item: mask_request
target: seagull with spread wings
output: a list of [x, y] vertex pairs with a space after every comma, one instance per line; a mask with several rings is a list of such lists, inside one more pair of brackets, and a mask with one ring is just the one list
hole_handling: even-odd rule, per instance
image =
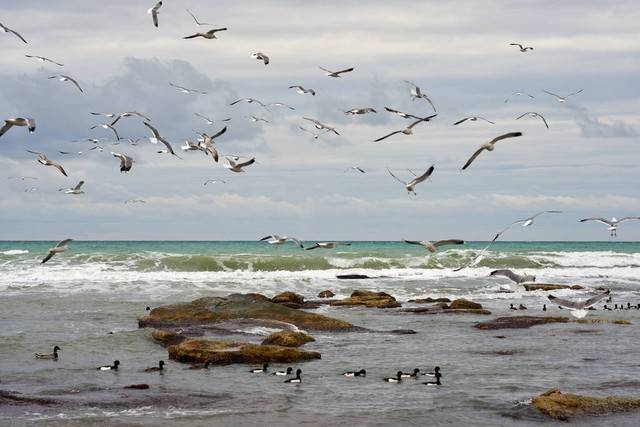
[[395, 131], [388, 134], [373, 141], [375, 142], [379, 142], [397, 134], [412, 135], [413, 133], [413, 128], [420, 123], [429, 121], [433, 118], [437, 116], [437, 114], [435, 114], [424, 118], [420, 118], [412, 123], [404, 129]]
[[68, 176], [63, 167], [59, 164], [52, 161], [48, 159], [46, 155], [42, 153], [29, 150], [27, 150], [27, 152], [38, 155], [38, 157], [37, 161], [41, 164], [47, 166], [52, 166], [59, 170], [64, 176]]
[[522, 224], [523, 227], [527, 227], [532, 225], [534, 222], [535, 218], [544, 214], [558, 214], [562, 213], [562, 211], [554, 210], [546, 210], [548, 211], [543, 211], [539, 212], [532, 216], [527, 218], [518, 220], [514, 222], [513, 223], [512, 225], [518, 224]]
[[319, 68], [324, 71], [325, 71], [326, 75], [327, 76], [337, 78], [341, 77], [340, 74], [342, 74], [354, 71], [354, 68], [352, 67], [345, 69], [337, 71], [333, 71], [320, 66]]
[[422, 246], [430, 252], [435, 253], [438, 247], [442, 246], [451, 245], [461, 245], [465, 243], [465, 240], [455, 239], [450, 239], [446, 240], [442, 240], [431, 242], [426, 240], [420, 241], [404, 240], [404, 242], [409, 244]]
[[410, 114], [397, 110], [387, 107], [385, 107], [385, 110], [391, 113], [398, 115], [403, 118], [408, 119], [413, 119], [420, 120], [423, 118]]
[[410, 171], [414, 176], [414, 178], [408, 182], [403, 181], [396, 176], [387, 168], [388, 173], [396, 180], [404, 185], [405, 189], [407, 190], [408, 194], [412, 194], [416, 195], [415, 188], [416, 185], [424, 181], [430, 177], [434, 171], [435, 167], [436, 166], [432, 165], [421, 175], [419, 176], [414, 173]]
[[166, 148], [167, 152], [179, 158], [180, 158], [174, 151], [170, 143], [164, 138], [160, 135], [157, 129], [147, 122], [146, 121], [142, 123], [152, 131], [152, 137], [149, 138], [150, 142], [156, 144], [160, 141]]
[[227, 162], [223, 166], [233, 172], [239, 173], [241, 172], [245, 172], [243, 168], [252, 164], [255, 163], [255, 158], [252, 158], [246, 161], [242, 162], [239, 163], [232, 159], [228, 157], [226, 157]]
[[600, 301], [605, 298], [610, 294], [610, 290], [606, 290], [606, 291], [598, 294], [586, 300], [582, 301], [575, 301], [559, 298], [549, 294], [548, 299], [554, 303], [562, 307], [569, 309], [571, 314], [575, 317], [579, 319], [585, 317], [588, 313], [588, 309]]
[[229, 106], [233, 106], [241, 102], [245, 102], [249, 104], [254, 103], [256, 103], [264, 108], [267, 108], [265, 104], [259, 100], [255, 98], [249, 97], [245, 98], [241, 98], [229, 104]]
[[131, 170], [133, 163], [133, 159], [130, 157], [124, 154], [115, 152], [111, 152], [112, 156], [120, 160], [120, 169], [121, 173], [125, 172], [129, 172]]
[[151, 8], [149, 8], [146, 12], [152, 16], [153, 23], [156, 28], [158, 27], [158, 17], [159, 11], [162, 6], [163, 3], [164, 2], [160, 1], [156, 3], [156, 5]]
[[58, 191], [64, 191], [66, 195], [67, 194], [71, 194], [75, 195], [84, 194], [84, 191], [81, 190], [81, 186], [82, 187], [86, 181], [82, 180], [74, 187], [66, 189], [64, 188], [58, 189]]
[[534, 96], [527, 93], [525, 93], [517, 91], [518, 92], [514, 92], [506, 99], [505, 99], [504, 103], [506, 103], [510, 101], [511, 97], [516, 96], [527, 96], [532, 99], [536, 99], [535, 98]]
[[301, 241], [294, 237], [274, 235], [270, 235], [264, 237], [259, 240], [262, 241], [268, 241], [266, 242], [272, 245], [281, 245], [289, 241], [296, 243], [300, 248], [304, 248], [304, 247]]
[[70, 82], [74, 84], [79, 90], [81, 92], [83, 92], [83, 90], [80, 86], [78, 82], [74, 79], [66, 75], [54, 75], [47, 78], [52, 79], [58, 79], [59, 81], [66, 82]]
[[[212, 125], [217, 121], [212, 120], [205, 116], [196, 112], [194, 115], [206, 121], [208, 125]], [[231, 120], [231, 118], [230, 118], [226, 118], [218, 121], [227, 122]]]
[[495, 124], [496, 123], [485, 118], [478, 116], [471, 116], [467, 117], [463, 117], [465, 118], [459, 120], [452, 124], [454, 125], [458, 125], [465, 122], [466, 121], [475, 121], [482, 120], [491, 124]]
[[5, 119], [4, 124], [0, 130], [0, 137], [6, 133], [10, 129], [14, 126], [19, 126], [23, 127], [26, 126], [30, 134], [34, 133], [36, 129], [36, 124], [35, 119], [31, 118], [12, 118], [10, 119]]
[[516, 46], [519, 48], [520, 52], [526, 52], [529, 50], [534, 50], [534, 48], [530, 46], [525, 46], [519, 43], [510, 43], [511, 46]]
[[536, 277], [532, 275], [520, 275], [510, 270], [506, 269], [502, 269], [498, 270], [495, 270], [490, 273], [490, 276], [501, 276], [506, 277], [513, 281], [513, 282], [517, 284], [534, 282], [536, 281]]
[[526, 116], [532, 117], [535, 118], [537, 117], [541, 119], [548, 130], [549, 127], [547, 122], [544, 117], [540, 114], [536, 112], [527, 112], [515, 118], [518, 120]]
[[410, 93], [412, 101], [413, 101], [417, 99], [423, 99], [427, 101], [432, 107], [434, 111], [435, 112], [436, 112], [436, 108], [431, 100], [426, 94], [422, 92], [421, 88], [417, 85], [408, 80], [404, 80], [404, 82], [412, 86]]
[[583, 92], [584, 89], [581, 89], [581, 90], [571, 93], [565, 96], [561, 96], [546, 90], [543, 90], [543, 92], [554, 97], [555, 97], [558, 102], [563, 103], [567, 101], [567, 98]]
[[302, 86], [298, 85], [292, 85], [294, 86], [289, 86], [289, 89], [296, 89], [296, 92], [299, 94], [305, 94], [309, 93], [313, 96], [317, 95], [315, 94], [317, 93], [313, 90], [315, 89], [307, 89]]
[[183, 39], [193, 39], [199, 37], [201, 37], [207, 39], [217, 39], [216, 35], [214, 35], [218, 32], [223, 31], [227, 31], [227, 30], [226, 26], [222, 28], [212, 29], [206, 32], [198, 32], [194, 34], [187, 36], [183, 37]]
[[313, 123], [315, 128], [319, 130], [325, 130], [328, 132], [332, 132], [336, 134], [336, 135], [340, 135], [337, 131], [335, 127], [328, 125], [324, 124], [318, 120], [313, 118], [303, 117], [303, 119], [309, 121]]
[[338, 246], [342, 245], [343, 246], [348, 246], [352, 245], [350, 243], [342, 242], [315, 242], [314, 245], [309, 247], [305, 248], [305, 250], [326, 249], [333, 249]]
[[21, 40], [26, 44], [27, 42], [19, 33], [9, 28], [1, 23], [0, 24], [0, 29], [6, 33], [10, 33], [13, 34]]
[[61, 241], [54, 247], [49, 249], [48, 252], [47, 256], [41, 261], [41, 264], [43, 264], [50, 260], [53, 256], [59, 253], [61, 253], [67, 250], [69, 242], [70, 242], [74, 239], [66, 239]]
[[518, 137], [522, 136], [522, 132], [511, 132], [499, 136], [484, 144], [470, 157], [462, 168], [462, 170], [466, 170], [477, 157], [485, 150], [489, 151], [493, 151], [496, 143], [502, 140], [509, 138]]
[[610, 220], [601, 217], [587, 218], [579, 220], [579, 222], [587, 222], [592, 221], [599, 222], [608, 226], [607, 228], [610, 232], [611, 237], [617, 237], [617, 229], [620, 224], [626, 221], [633, 220], [640, 220], [640, 217], [634, 216], [629, 217], [624, 217], [620, 219], [614, 217]]
[[191, 94], [193, 93], [205, 95], [208, 93], [203, 91], [188, 88], [169, 82], [169, 85], [177, 89], [181, 92], [187, 94]]
[[36, 59], [41, 62], [49, 62], [59, 66], [63, 66], [63, 64], [50, 59], [42, 56], [33, 55], [25, 54], [25, 57], [29, 58], [33, 58]]

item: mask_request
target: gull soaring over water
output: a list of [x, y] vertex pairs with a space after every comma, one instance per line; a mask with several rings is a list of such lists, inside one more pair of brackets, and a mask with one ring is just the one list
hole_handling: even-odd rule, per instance
[[527, 112], [515, 118], [518, 120], [526, 116], [529, 116], [535, 118], [537, 117], [541, 119], [548, 130], [549, 127], [547, 122], [544, 117], [540, 114], [536, 112]]
[[0, 23], [0, 28], [3, 32], [8, 33], [10, 33], [14, 35], [24, 42], [26, 45], [27, 43], [27, 42], [19, 33]]
[[27, 150], [27, 152], [38, 155], [37, 161], [41, 164], [46, 166], [50, 166], [54, 167], [60, 171], [64, 176], [68, 176], [64, 169], [60, 164], [53, 162], [47, 158], [48, 157], [44, 154], [39, 152], [35, 152], [30, 150]]
[[561, 96], [546, 90], [543, 90], [543, 92], [554, 97], [555, 97], [558, 102], [563, 103], [567, 101], [567, 98], [583, 92], [584, 88], [580, 90], [569, 94], [565, 96]]
[[305, 94], [309, 93], [313, 96], [317, 95], [315, 94], [317, 93], [313, 90], [315, 89], [307, 89], [302, 86], [298, 85], [292, 85], [294, 86], [289, 86], [289, 89], [296, 89], [296, 92], [299, 94]]
[[63, 66], [63, 64], [50, 59], [42, 56], [33, 55], [25, 54], [25, 57], [30, 58], [36, 59], [41, 62], [49, 62], [59, 66]]
[[66, 239], [61, 241], [54, 247], [49, 249], [48, 252], [47, 256], [41, 261], [41, 264], [43, 264], [50, 260], [53, 256], [59, 253], [61, 253], [67, 250], [69, 242], [73, 241], [71, 240], [73, 239]]
[[405, 189], [407, 190], [408, 194], [412, 194], [416, 195], [415, 188], [416, 185], [424, 181], [430, 177], [436, 167], [432, 164], [422, 175], [418, 176], [414, 173], [410, 171], [414, 176], [414, 178], [408, 182], [403, 181], [397, 177], [387, 168], [388, 173], [396, 180], [404, 185]]
[[601, 300], [605, 298], [610, 294], [610, 290], [608, 290], [583, 301], [573, 301], [560, 298], [556, 297], [553, 295], [549, 295], [548, 299], [554, 303], [562, 307], [569, 309], [571, 314], [575, 317], [580, 319], [585, 317], [588, 313], [588, 308], [589, 308], [596, 304]]
[[453, 239], [446, 240], [442, 240], [436, 241], [432, 243], [432, 242], [426, 240], [420, 241], [404, 240], [404, 242], [409, 244], [422, 246], [430, 252], [435, 253], [438, 247], [442, 246], [451, 245], [461, 245], [465, 243], [465, 240]]
[[314, 245], [309, 247], [305, 248], [305, 250], [312, 250], [320, 248], [323, 249], [332, 249], [340, 245], [344, 246], [348, 246], [352, 245], [350, 243], [338, 242], [315, 242]]
[[462, 168], [462, 170], [466, 170], [477, 157], [481, 154], [483, 150], [493, 151], [496, 143], [504, 139], [518, 137], [522, 136], [522, 132], [511, 132], [499, 136], [484, 144], [471, 156]]
[[54, 75], [47, 78], [52, 79], [58, 79], [59, 81], [66, 82], [70, 82], [75, 85], [78, 89], [79, 91], [83, 93], [83, 89], [80, 86], [76, 80], [66, 75]]
[[274, 235], [270, 235], [264, 237], [259, 240], [262, 241], [268, 241], [266, 242], [272, 245], [282, 245], [288, 241], [290, 241], [296, 243], [299, 247], [304, 249], [304, 247], [300, 240], [299, 240], [294, 237]]
[[395, 131], [388, 134], [373, 141], [375, 142], [379, 142], [397, 134], [412, 135], [413, 133], [413, 128], [420, 123], [429, 121], [433, 118], [437, 116], [437, 114], [435, 114], [424, 118], [420, 118], [412, 123], [404, 129]]
[[607, 228], [610, 232], [611, 237], [617, 237], [617, 229], [620, 224], [626, 221], [633, 220], [640, 220], [640, 217], [634, 216], [624, 217], [618, 220], [618, 219], [614, 217], [610, 220], [600, 217], [588, 218], [582, 219], [578, 222], [586, 222], [593, 221], [602, 223], [608, 226]]
[[536, 281], [536, 277], [532, 275], [520, 275], [510, 270], [506, 269], [501, 269], [490, 272], [490, 276], [501, 276], [506, 277], [513, 281], [513, 282], [517, 284], [534, 282]]
[[513, 223], [512, 225], [518, 224], [522, 224], [523, 227], [527, 227], [532, 225], [534, 222], [535, 218], [544, 214], [558, 214], [562, 213], [562, 211], [552, 210], [546, 210], [548, 211], [543, 211], [539, 212], [532, 216], [527, 218], [518, 220]]
[[10, 129], [14, 126], [18, 126], [22, 127], [26, 126], [29, 133], [31, 134], [35, 132], [36, 128], [36, 124], [35, 119], [31, 118], [13, 118], [9, 119], [5, 119], [4, 124], [0, 130], [0, 137], [6, 133]]
[[345, 69], [337, 71], [332, 71], [323, 67], [320, 66], [319, 68], [324, 71], [325, 71], [325, 75], [330, 77], [337, 78], [341, 78], [340, 74], [342, 74], [354, 71], [354, 68], [352, 67]]

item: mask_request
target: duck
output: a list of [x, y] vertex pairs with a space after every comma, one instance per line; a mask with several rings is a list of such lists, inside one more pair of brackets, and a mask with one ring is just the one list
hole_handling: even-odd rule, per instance
[[612, 311], [612, 309], [605, 304], [603, 308], [603, 310]]
[[203, 364], [202, 363], [196, 364], [194, 364], [187, 369], [193, 370], [206, 369], [208, 369], [210, 365], [210, 362], [208, 361]]
[[527, 307], [522, 304], [519, 304], [519, 305], [518, 309], [521, 310], [527, 310]]
[[365, 369], [361, 369], [358, 371], [348, 371], [343, 373], [342, 375], [346, 377], [351, 377], [366, 376], [366, 371]]
[[302, 370], [301, 369], [297, 369], [295, 378], [291, 378], [284, 381], [284, 383], [300, 383], [302, 382], [301, 377]]
[[149, 372], [147, 373], [156, 372], [162, 372], [164, 368], [163, 368], [165, 363], [162, 359], [158, 362], [158, 366], [154, 367], [151, 367], [144, 369], [144, 372]]
[[436, 377], [437, 375], [441, 375], [440, 372], [440, 367], [438, 366], [436, 366], [433, 372], [425, 372], [420, 374], [424, 376]]
[[264, 363], [262, 368], [258, 368], [250, 370], [251, 373], [266, 373], [269, 365], [267, 364], [269, 363]]
[[35, 357], [36, 359], [40, 359], [57, 360], [59, 356], [58, 355], [58, 351], [61, 351], [61, 348], [57, 345], [55, 345], [52, 353], [35, 353]]
[[113, 363], [113, 365], [106, 365], [98, 367], [97, 370], [103, 371], [112, 370], [118, 370], [119, 364], [120, 366], [120, 362], [119, 360], [115, 360]]
[[440, 380], [442, 376], [439, 372], [435, 374], [435, 376], [436, 380], [434, 381], [423, 382], [422, 384], [429, 386], [438, 386], [442, 385]]
[[510, 306], [510, 310], [517, 310], [517, 309], [511, 302]]
[[285, 370], [287, 371], [276, 371], [271, 375], [281, 376], [285, 376], [292, 375], [293, 369], [292, 367], [289, 367]]
[[420, 369], [419, 368], [415, 368], [413, 371], [413, 373], [402, 373], [401, 377], [404, 378], [416, 378], [418, 375], [420, 371]]
[[542, 312], [543, 311], [547, 311], [546, 304], [543, 304]]
[[402, 371], [398, 371], [396, 375], [396, 377], [389, 377], [382, 379], [386, 382], [393, 383], [398, 383], [402, 382], [402, 375], [403, 375]]

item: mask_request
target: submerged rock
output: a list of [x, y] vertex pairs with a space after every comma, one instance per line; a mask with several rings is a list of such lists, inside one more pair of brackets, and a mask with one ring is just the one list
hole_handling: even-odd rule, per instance
[[563, 289], [567, 289], [578, 290], [585, 289], [580, 285], [576, 285], [568, 286], [570, 285], [550, 284], [532, 283], [530, 284], [523, 284], [526, 291], [538, 291], [536, 290], [549, 291]]
[[478, 303], [477, 303], [464, 299], [460, 298], [462, 299], [457, 299], [450, 303], [450, 309], [482, 309], [482, 305]]
[[0, 407], [3, 405], [56, 405], [61, 402], [46, 398], [26, 396], [19, 393], [10, 391], [0, 390]]
[[169, 347], [168, 350], [170, 359], [185, 363], [201, 363], [208, 362], [213, 365], [223, 365], [237, 363], [253, 364], [270, 363], [294, 363], [322, 358], [319, 352], [300, 350], [296, 348], [268, 345], [262, 345], [230, 341], [217, 341], [197, 339], [184, 341], [183, 343]]
[[127, 389], [145, 390], [150, 388], [151, 387], [147, 384], [131, 384], [133, 385], [129, 385], [122, 388]]
[[340, 300], [332, 301], [329, 305], [336, 306], [363, 306], [373, 308], [392, 308], [401, 307], [401, 304], [392, 296], [384, 292], [377, 292], [365, 290], [357, 290], [352, 293], [350, 297]]
[[576, 320], [576, 323], [585, 324], [602, 324], [607, 323], [623, 325], [629, 325], [633, 324], [628, 320], [620, 319], [610, 319], [602, 318], [593, 317], [589, 318], [585, 318]]
[[509, 317], [502, 317], [487, 321], [478, 323], [473, 327], [480, 329], [487, 329], [492, 330], [510, 328], [528, 328], [537, 325], [552, 323], [566, 323], [570, 320], [566, 317], [529, 316], [528, 316], [513, 316]]
[[425, 314], [470, 314], [485, 315], [489, 315], [492, 313], [488, 310], [484, 309], [452, 309], [448, 306], [444, 307], [426, 307], [408, 308], [400, 311], [404, 313]]
[[309, 342], [315, 341], [314, 338], [302, 332], [290, 331], [283, 331], [281, 332], [277, 332], [270, 335], [262, 342], [262, 345], [275, 345], [289, 347], [298, 347]]
[[291, 308], [301, 308], [304, 303], [304, 297], [291, 291], [287, 291], [275, 296], [271, 300], [271, 302], [284, 305]]
[[166, 347], [166, 346], [178, 344], [187, 339], [186, 337], [173, 331], [169, 331], [165, 330], [155, 329], [152, 333], [151, 338], [156, 342]]
[[594, 397], [571, 394], [563, 394], [557, 389], [551, 389], [532, 399], [532, 405], [542, 413], [552, 418], [559, 420], [566, 421], [573, 417], [603, 415], [618, 412], [623, 412], [640, 409], [640, 399], [635, 399], [616, 397]]
[[325, 290], [321, 292], [320, 292], [317, 297], [320, 298], [331, 298], [335, 296], [335, 294], [330, 290]]
[[338, 279], [349, 280], [366, 279], [370, 279], [372, 278], [368, 276], [363, 274], [342, 274], [340, 275], [336, 275], [337, 280]]
[[428, 297], [426, 298], [425, 298], [410, 300], [407, 302], [414, 303], [422, 304], [427, 303], [449, 303], [452, 301], [448, 298], [434, 298]]

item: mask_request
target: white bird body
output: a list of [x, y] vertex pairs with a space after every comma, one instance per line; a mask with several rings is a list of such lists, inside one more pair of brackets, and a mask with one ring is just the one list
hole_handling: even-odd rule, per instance
[[255, 163], [255, 158], [252, 158], [244, 162], [238, 163], [234, 160], [228, 157], [226, 157], [227, 162], [223, 166], [233, 172], [239, 173], [241, 172], [245, 172], [243, 168], [252, 164]]
[[293, 237], [286, 236], [272, 235], [268, 235], [259, 240], [262, 241], [268, 241], [266, 242], [272, 245], [278, 245], [276, 246], [282, 245], [288, 241], [291, 241], [297, 244], [300, 248], [304, 248], [303, 245], [300, 240], [297, 239]]
[[66, 239], [61, 241], [54, 247], [49, 249], [48, 252], [47, 256], [41, 261], [41, 265], [45, 263], [49, 260], [55, 255], [62, 252], [66, 251], [68, 247], [68, 243], [72, 241], [72, 239]]
[[588, 218], [582, 219], [578, 222], [584, 222], [593, 221], [602, 223], [608, 226], [607, 230], [609, 230], [612, 237], [617, 237], [617, 229], [621, 223], [631, 220], [640, 220], [640, 217], [624, 217], [620, 219], [614, 217], [610, 220], [600, 217], [595, 217], [593, 218]]

